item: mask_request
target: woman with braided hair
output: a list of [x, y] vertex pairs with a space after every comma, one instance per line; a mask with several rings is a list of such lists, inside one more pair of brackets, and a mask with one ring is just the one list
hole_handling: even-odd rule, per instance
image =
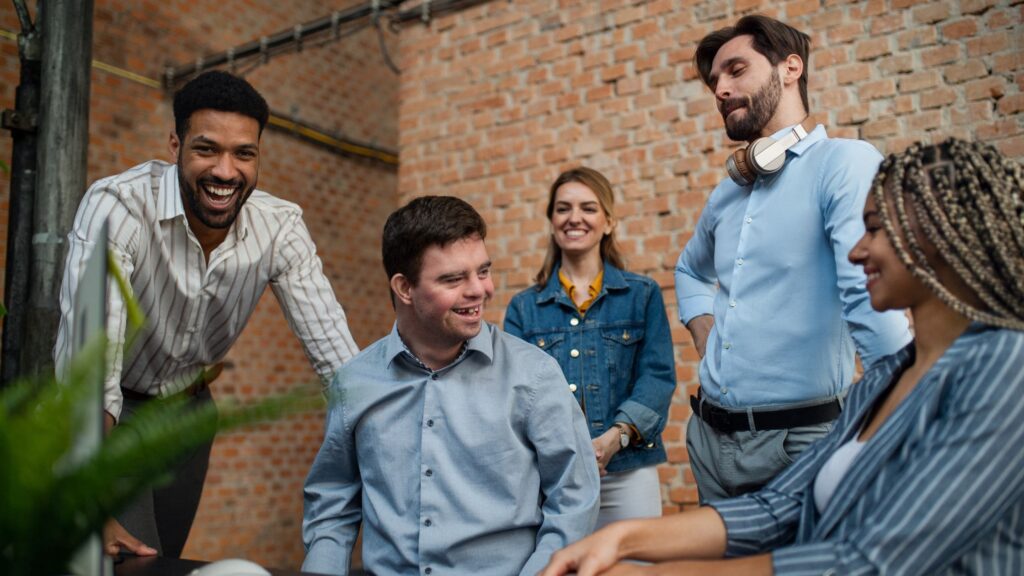
[[[887, 158], [880, 167], [864, 209], [865, 235], [850, 252], [850, 260], [864, 267], [872, 305], [876, 310], [909, 309], [914, 320], [916, 340], [899, 352], [874, 364], [850, 391], [846, 407], [833, 430], [761, 491], [661, 519], [616, 523], [557, 553], [543, 575], [556, 576], [574, 570], [581, 576], [597, 574], [951, 574], [1024, 575], [1024, 323], [1024, 170], [989, 146], [952, 139], [940, 145], [917, 145]], [[663, 562], [650, 567], [616, 563], [624, 558]]]

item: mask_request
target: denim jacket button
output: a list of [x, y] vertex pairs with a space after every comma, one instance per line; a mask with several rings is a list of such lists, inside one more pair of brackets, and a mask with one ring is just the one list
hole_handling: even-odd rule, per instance
[[570, 319], [570, 325], [573, 326], [577, 326], [579, 323], [579, 319], [574, 317]]
[[577, 358], [580, 354], [579, 350], [577, 349], [572, 349], [570, 352], [570, 356], [573, 358]]

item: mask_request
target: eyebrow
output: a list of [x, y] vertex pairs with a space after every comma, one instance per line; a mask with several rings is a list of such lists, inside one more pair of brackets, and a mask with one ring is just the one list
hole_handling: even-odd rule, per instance
[[[189, 144], [190, 146], [201, 145], [213, 146], [219, 148], [222, 146], [218, 142], [200, 134], [192, 139]], [[258, 145], [255, 143], [245, 143], [236, 147], [235, 150], [258, 150]]]

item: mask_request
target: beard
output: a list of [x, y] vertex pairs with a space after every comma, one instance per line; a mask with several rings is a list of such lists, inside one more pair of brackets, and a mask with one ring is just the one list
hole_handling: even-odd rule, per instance
[[[185, 179], [184, 172], [179, 153], [178, 172], [179, 186], [186, 205], [187, 211], [206, 227], [213, 229], [227, 229], [234, 223], [244, 204], [255, 188], [255, 182], [248, 186], [245, 179], [224, 180], [210, 176], [198, 178], [195, 187]], [[205, 184], [224, 187], [233, 187], [237, 189], [238, 196], [231, 211], [227, 212], [214, 212], [207, 209], [200, 200], [201, 189]]]
[[[737, 97], [728, 99], [721, 104], [720, 108], [723, 112], [727, 136], [734, 141], [750, 141], [760, 136], [763, 129], [771, 119], [775, 112], [781, 99], [782, 87], [780, 76], [777, 69], [771, 73], [769, 78], [752, 97]], [[729, 122], [728, 113], [740, 106], [746, 106], [746, 113], [742, 118]]]

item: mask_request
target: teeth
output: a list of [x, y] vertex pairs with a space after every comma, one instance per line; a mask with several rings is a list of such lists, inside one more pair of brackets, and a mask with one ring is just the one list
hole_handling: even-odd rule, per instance
[[227, 197], [231, 195], [235, 192], [235, 187], [219, 187], [207, 185], [206, 190], [213, 195], [220, 197]]
[[572, 230], [566, 231], [566, 236], [575, 238], [584, 236], [587, 232], [583, 230], [577, 230], [576, 229]]
[[460, 314], [475, 314], [479, 313], [479, 306], [474, 308], [465, 308], [455, 309], [456, 312]]

